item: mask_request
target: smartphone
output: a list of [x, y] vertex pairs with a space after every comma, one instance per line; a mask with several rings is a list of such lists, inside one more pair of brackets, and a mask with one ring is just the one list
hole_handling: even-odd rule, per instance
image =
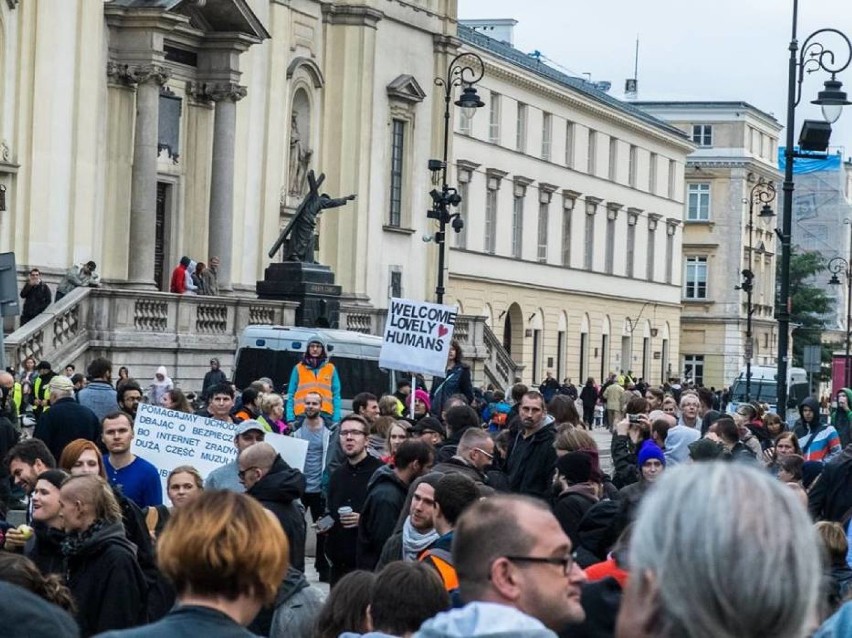
[[330, 515], [326, 515], [317, 521], [314, 526], [317, 533], [324, 533], [328, 531], [333, 527], [335, 523], [334, 518]]
[[641, 415], [639, 414], [629, 414], [628, 417], [630, 423], [637, 423], [641, 422]]

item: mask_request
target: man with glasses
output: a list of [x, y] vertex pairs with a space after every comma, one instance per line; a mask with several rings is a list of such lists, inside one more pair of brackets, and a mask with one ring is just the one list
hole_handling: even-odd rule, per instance
[[462, 435], [455, 455], [447, 461], [438, 463], [432, 468], [433, 472], [444, 474], [455, 473], [461, 473], [473, 480], [480, 490], [482, 496], [488, 496], [494, 492], [488, 485], [488, 477], [485, 472], [492, 462], [494, 457], [494, 442], [487, 432], [479, 429], [469, 429]]
[[346, 574], [355, 569], [360, 514], [366, 499], [368, 484], [374, 472], [384, 464], [366, 452], [369, 429], [367, 421], [359, 415], [351, 414], [344, 417], [337, 426], [337, 433], [346, 461], [331, 473], [328, 488], [327, 509], [335, 523], [328, 532], [325, 544], [327, 558], [331, 563], [330, 582], [332, 586]]
[[[244, 492], [245, 488], [239, 476], [239, 460], [235, 460], [211, 472], [205, 480], [205, 489], [224, 489], [240, 493]], [[239, 455], [254, 444], [264, 441], [265, 432], [261, 424], [255, 420], [246, 420], [238, 425], [234, 439], [234, 445]]]
[[549, 509], [543, 502], [524, 496], [497, 495], [474, 504], [461, 515], [456, 526], [452, 549], [452, 555], [459, 583], [461, 598], [467, 605], [426, 622], [418, 635], [433, 638], [449, 637], [453, 628], [476, 618], [480, 620], [466, 635], [471, 637], [496, 635], [502, 629], [506, 635], [547, 637], [583, 621], [585, 614], [581, 604], [581, 588], [586, 580], [585, 574], [574, 560], [570, 541]]
[[19, 296], [25, 300], [20, 320], [20, 325], [22, 326], [44, 311], [52, 302], [52, 294], [47, 284], [42, 281], [40, 271], [36, 268], [32, 268], [29, 274], [27, 283], [23, 287]]

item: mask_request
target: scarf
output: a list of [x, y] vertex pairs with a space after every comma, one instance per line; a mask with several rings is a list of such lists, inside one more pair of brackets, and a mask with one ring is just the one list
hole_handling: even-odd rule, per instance
[[82, 532], [78, 533], [69, 533], [62, 542], [61, 547], [63, 555], [68, 556], [73, 556], [79, 553], [83, 545], [97, 533], [108, 525], [107, 520], [101, 519], [93, 523], [89, 528]]
[[416, 560], [418, 554], [425, 549], [441, 536], [433, 529], [424, 534], [412, 527], [410, 516], [405, 519], [402, 532], [402, 538], [403, 560], [410, 561]]

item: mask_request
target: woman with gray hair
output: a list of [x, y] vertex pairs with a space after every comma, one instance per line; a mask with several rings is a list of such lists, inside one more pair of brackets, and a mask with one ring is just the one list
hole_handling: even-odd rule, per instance
[[676, 467], [666, 473], [643, 502], [633, 529], [628, 563], [631, 573], [618, 618], [616, 632], [618, 638], [804, 638], [814, 629], [821, 574], [819, 544], [807, 512], [789, 488], [758, 469], [746, 465], [714, 462]]

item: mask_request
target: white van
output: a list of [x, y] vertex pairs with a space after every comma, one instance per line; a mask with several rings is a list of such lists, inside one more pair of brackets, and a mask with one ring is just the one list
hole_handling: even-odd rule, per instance
[[245, 328], [239, 339], [234, 366], [233, 383], [240, 389], [247, 387], [251, 382], [261, 377], [270, 377], [273, 381], [275, 390], [286, 396], [293, 367], [301, 360], [309, 339], [319, 334], [327, 344], [331, 362], [335, 365], [340, 380], [342, 406], [345, 411], [351, 411], [352, 397], [361, 392], [370, 392], [378, 397], [396, 390], [396, 372], [380, 368], [378, 364], [382, 341], [381, 337], [354, 332], [340, 330], [264, 325], [250, 325]]
[[[788, 403], [786, 411], [779, 412], [777, 408], [777, 368], [766, 366], [751, 366], [751, 372], [750, 395], [751, 401], [768, 404], [770, 411], [780, 414], [789, 423], [795, 422], [798, 417], [798, 406], [803, 399], [809, 396], [809, 390], [807, 374], [803, 368], [788, 368], [787, 399]], [[746, 367], [743, 367], [731, 386], [727, 413], [733, 414], [739, 404], [746, 402]]]

